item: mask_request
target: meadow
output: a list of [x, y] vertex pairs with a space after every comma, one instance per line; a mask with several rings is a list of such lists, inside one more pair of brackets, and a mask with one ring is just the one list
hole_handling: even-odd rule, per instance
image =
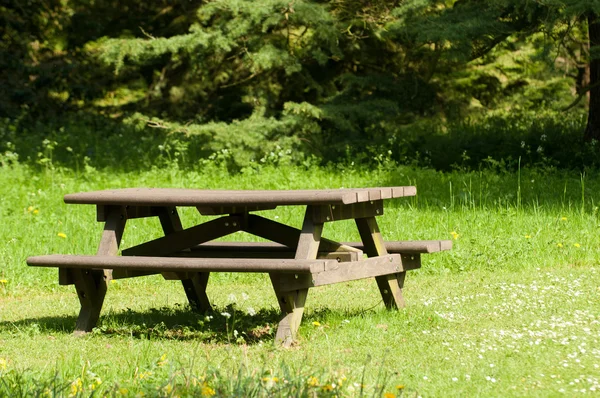
[[[384, 162], [370, 169], [351, 164], [325, 167], [260, 166], [232, 175], [216, 163], [204, 162], [195, 168], [155, 167], [143, 172], [53, 167], [51, 160], [35, 167], [4, 158], [0, 170], [0, 396], [329, 396], [406, 397], [523, 396], [533, 397], [595, 395], [600, 391], [600, 241], [599, 234], [600, 176], [541, 168], [512, 171], [494, 170], [441, 172]], [[27, 268], [26, 256], [51, 253], [94, 254], [101, 229], [92, 206], [64, 205], [62, 195], [73, 192], [137, 186], [152, 187], [279, 189], [417, 185], [418, 196], [388, 202], [379, 223], [385, 238], [397, 240], [428, 239], [453, 239], [453, 250], [423, 256], [423, 268], [409, 272], [404, 291], [407, 307], [399, 311], [386, 311], [374, 281], [366, 280], [311, 289], [297, 344], [287, 350], [272, 343], [279, 310], [266, 274], [212, 274], [207, 290], [216, 310], [208, 315], [191, 312], [180, 284], [156, 276], [111, 282], [98, 328], [79, 339], [72, 335], [79, 304], [73, 287], [59, 286], [55, 269]], [[145, 234], [161, 235], [156, 220], [135, 220], [135, 227], [125, 232], [123, 248], [134, 244]], [[327, 225], [323, 235], [337, 240], [356, 241], [359, 236], [351, 224]], [[299, 227], [303, 209], [288, 207], [264, 213]], [[191, 225], [203, 217], [191, 211], [182, 211], [183, 226]]]

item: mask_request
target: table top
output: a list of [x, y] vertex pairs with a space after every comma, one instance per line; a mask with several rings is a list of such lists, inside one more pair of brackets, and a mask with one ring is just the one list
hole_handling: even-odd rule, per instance
[[400, 187], [387, 187], [302, 190], [210, 190], [166, 188], [132, 188], [65, 194], [64, 201], [69, 204], [121, 205], [150, 206], [257, 206], [302, 205], [322, 205], [351, 204], [416, 195], [416, 186], [402, 186]]

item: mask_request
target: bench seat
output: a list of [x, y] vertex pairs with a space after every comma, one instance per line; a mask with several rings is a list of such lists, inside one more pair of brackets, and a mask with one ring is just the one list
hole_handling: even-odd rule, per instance
[[31, 266], [88, 269], [125, 269], [143, 271], [176, 272], [200, 272], [204, 271], [225, 272], [275, 272], [308, 273], [323, 272], [328, 265], [338, 262], [334, 260], [302, 260], [280, 259], [246, 259], [165, 257], [133, 256], [97, 256], [52, 254], [48, 255], [29, 257], [26, 263]]
[[414, 261], [397, 254], [392, 254], [368, 258], [353, 262], [339, 262], [335, 260], [268, 259], [210, 258], [176, 257], [62, 255], [55, 254], [30, 257], [26, 260], [29, 266], [54, 267], [65, 269], [105, 269], [114, 270], [113, 279], [161, 273], [168, 279], [189, 279], [193, 273], [202, 272], [265, 272], [289, 276], [286, 283], [287, 288], [293, 290], [398, 273], [414, 267]]
[[[276, 255], [293, 255], [296, 248], [272, 242], [217, 242], [213, 241], [198, 245], [192, 248], [192, 251], [200, 251], [204, 253], [226, 253], [238, 255], [244, 255], [252, 253], [264, 253], [269, 256]], [[448, 240], [423, 240], [421, 241], [386, 241], [385, 246], [388, 253], [412, 254], [425, 253], [431, 253], [448, 250], [452, 249], [452, 241]], [[361, 242], [345, 242], [344, 245], [351, 246], [362, 251], [366, 250]], [[341, 252], [319, 252], [319, 256], [326, 258]], [[355, 259], [349, 261], [357, 261]]]

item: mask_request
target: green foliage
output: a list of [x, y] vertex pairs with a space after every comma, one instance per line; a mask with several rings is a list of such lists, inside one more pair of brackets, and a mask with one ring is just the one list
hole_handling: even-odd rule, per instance
[[[598, 50], [586, 48], [585, 13], [597, 12], [597, 1], [567, 0], [547, 2], [525, 2], [514, 0], [307, 1], [263, 0], [174, 1], [141, 2], [108, 0], [61, 2], [29, 0], [29, 9], [14, 2], [2, 7], [6, 17], [1, 50], [6, 73], [0, 76], [0, 113], [15, 130], [6, 136], [24, 160], [37, 161], [40, 142], [57, 142], [57, 152], [71, 147], [72, 165], [139, 165], [139, 156], [190, 165], [217, 156], [232, 170], [241, 170], [284, 150], [289, 161], [300, 164], [316, 156], [322, 163], [361, 159], [370, 161], [390, 149], [398, 162], [419, 163], [442, 142], [450, 140], [444, 133], [468, 126], [483, 126], [506, 115], [508, 124], [536, 123], [532, 115], [543, 113], [547, 119], [579, 120], [585, 109], [585, 66]], [[522, 141], [523, 129], [519, 126], [507, 138], [476, 146], [489, 153], [470, 156], [472, 168], [499, 152], [515, 160], [521, 155], [513, 143], [500, 151], [493, 145]], [[464, 153], [474, 153], [472, 146], [459, 147], [451, 140], [449, 153], [434, 164], [447, 169]], [[596, 165], [587, 152], [578, 156], [586, 161], [569, 161], [577, 156], [564, 156], [554, 163], [560, 167]], [[577, 142], [576, 123], [563, 134]], [[574, 143], [572, 153], [581, 148]]]

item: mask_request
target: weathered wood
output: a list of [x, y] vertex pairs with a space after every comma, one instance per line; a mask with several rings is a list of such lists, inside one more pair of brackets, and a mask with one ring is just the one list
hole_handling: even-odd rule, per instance
[[165, 236], [127, 249], [122, 251], [123, 256], [165, 256], [182, 250], [191, 248], [193, 246], [222, 237], [242, 229], [243, 218], [238, 216], [226, 216], [180, 231], [176, 231]]
[[[146, 276], [161, 274], [161, 272], [156, 270], [154, 271], [140, 271], [124, 269], [112, 269], [112, 277], [111, 279], [115, 280]], [[63, 268], [58, 268], [61, 269]]]
[[225, 206], [203, 207], [200, 206], [196, 208], [200, 213], [200, 214], [209, 216], [212, 215], [235, 214], [245, 214], [254, 211], [258, 211], [271, 210], [277, 207], [274, 205], [264, 205], [260, 206], [245, 206], [239, 207], [231, 206], [223, 207]]
[[[452, 241], [448, 240], [424, 240], [422, 241], [385, 241], [385, 247], [388, 253], [404, 253], [408, 254], [413, 253], [431, 253], [448, 250], [451, 250], [452, 246]], [[347, 242], [343, 244], [352, 246], [365, 251], [365, 246], [360, 242]]]
[[[370, 257], [381, 256], [387, 255], [385, 243], [381, 235], [375, 217], [363, 218], [355, 220], [365, 249], [365, 253]], [[396, 274], [386, 275], [376, 277], [376, 281], [383, 299], [385, 305], [388, 309], [405, 307], [405, 305], [402, 293], [403, 282], [405, 277], [405, 271]]]
[[[99, 318], [108, 285], [112, 275], [112, 271], [104, 269], [100, 270], [88, 270], [72, 269], [70, 272], [72, 276], [81, 306], [75, 329], [75, 334], [79, 334], [90, 332], [96, 325]], [[92, 257], [114, 258], [118, 252], [119, 247], [127, 219], [124, 207], [113, 206], [107, 210], [107, 219], [97, 252], [97, 255]]]
[[[203, 257], [218, 258], [294, 258], [296, 249], [274, 242], [208, 242], [192, 247], [190, 254], [182, 253], [178, 253], [177, 256]], [[331, 259], [340, 262], [359, 261], [362, 257], [362, 253], [358, 252], [345, 252], [341, 251], [329, 252], [320, 251], [316, 254], [318, 259]]]
[[[180, 279], [190, 306], [194, 311], [201, 312], [206, 312], [212, 309], [206, 290], [209, 277], [209, 272], [199, 272], [183, 278], [181, 274], [170, 275], [164, 272], [162, 274], [165, 279], [170, 279], [174, 277]], [[182, 223], [175, 207], [161, 208], [158, 214], [161, 226], [166, 236], [178, 233], [183, 230]], [[189, 252], [189, 249], [185, 249], [184, 252]]]
[[[271, 242], [215, 242], [211, 241], [192, 247], [192, 251], [213, 252], [226, 252], [230, 253], [239, 252], [247, 253], [258, 252], [262, 252], [285, 253], [291, 251], [295, 251], [295, 247], [287, 246], [279, 243]], [[433, 253], [452, 249], [452, 241], [446, 240], [424, 240], [422, 241], [385, 241], [385, 247], [388, 253], [416, 254], [423, 253]], [[362, 242], [341, 242], [341, 245], [349, 246], [362, 251], [365, 247]], [[321, 251], [318, 253], [327, 253]]]
[[82, 204], [112, 205], [163, 206], [182, 206], [213, 207], [217, 208], [232, 206], [238, 207], [253, 206], [304, 205], [333, 204], [349, 204], [394, 197], [413, 196], [417, 193], [415, 187], [374, 187], [372, 188], [349, 189], [293, 190], [206, 190], [153, 188], [133, 188], [79, 193], [65, 195], [65, 203]]
[[[160, 207], [152, 206], [134, 206], [126, 205], [124, 207], [126, 214], [127, 219], [131, 220], [131, 219], [152, 217], [157, 216], [160, 209]], [[97, 221], [102, 222], [106, 221], [107, 208], [111, 207], [107, 205], [97, 205]]]
[[164, 257], [136, 256], [104, 256], [62, 255], [54, 254], [52, 255], [35, 256], [27, 258], [27, 264], [31, 266], [50, 267], [63, 267], [77, 269], [123, 269], [145, 271], [178, 272], [204, 271], [227, 272], [272, 272], [295, 273], [305, 273], [322, 272], [329, 263], [337, 263], [337, 260], [297, 259], [244, 259], [210, 258]]
[[[280, 278], [281, 274], [271, 273], [270, 276], [283, 315], [278, 325], [275, 342], [281, 344], [285, 347], [289, 347], [293, 342], [296, 336], [303, 315], [304, 307], [308, 293], [308, 288], [301, 288], [291, 291], [284, 291], [281, 284], [285, 277]], [[298, 242], [294, 261], [301, 261], [304, 259], [314, 259], [317, 255], [320, 243], [323, 227], [323, 223], [314, 223], [311, 215], [313, 211], [312, 206], [307, 206], [302, 228]], [[325, 269], [329, 264], [325, 264]], [[313, 268], [312, 273], [316, 272]]]
[[329, 222], [343, 220], [361, 218], [378, 216], [383, 214], [383, 200], [375, 200], [377, 201], [372, 201], [357, 203], [346, 205], [327, 205], [313, 206], [313, 221], [317, 223]]
[[313, 273], [309, 275], [304, 274], [286, 275], [280, 280], [280, 289], [283, 291], [291, 291], [303, 288], [308, 288], [321, 286], [325, 285], [393, 274], [397, 274], [406, 270], [404, 266], [415, 268], [419, 266], [415, 260], [409, 260], [404, 264], [401, 254], [392, 254], [383, 256], [368, 258], [357, 262], [328, 264], [326, 268], [323, 272]]
[[[247, 223], [243, 229], [244, 231], [268, 240], [293, 248], [297, 249], [301, 231], [295, 228], [267, 219], [263, 217], [250, 214], [247, 218]], [[336, 251], [354, 252], [362, 254], [361, 250], [321, 237], [319, 250], [327, 252], [338, 252]], [[309, 216], [312, 222], [312, 206], [310, 212]]]

